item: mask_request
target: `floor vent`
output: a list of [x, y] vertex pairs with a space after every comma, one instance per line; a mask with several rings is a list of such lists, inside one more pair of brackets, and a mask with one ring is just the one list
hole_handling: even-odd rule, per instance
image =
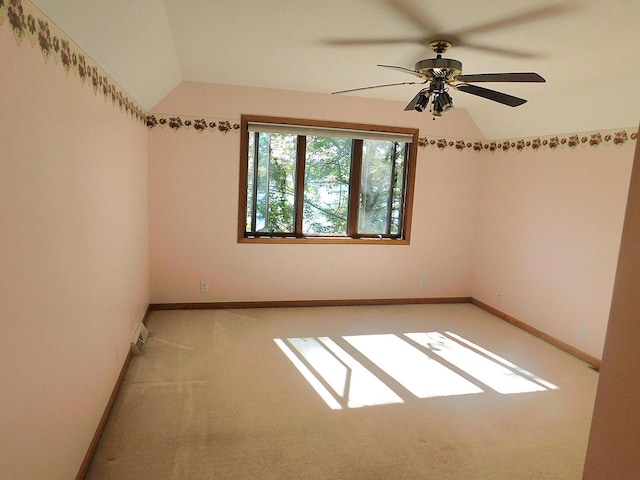
[[139, 323], [131, 343], [131, 349], [133, 354], [138, 355], [142, 354], [144, 347], [148, 337], [148, 331], [143, 323]]

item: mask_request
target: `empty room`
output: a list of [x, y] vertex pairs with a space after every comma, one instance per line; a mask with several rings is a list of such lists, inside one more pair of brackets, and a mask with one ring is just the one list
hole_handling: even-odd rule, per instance
[[637, 20], [640, 6], [636, 0], [529, 1], [401, 0], [300, 1], [112, 0], [0, 0], [0, 373], [0, 477], [12, 480], [179, 479], [638, 479], [640, 442], [640, 286], [640, 163], [637, 144], [640, 104]]

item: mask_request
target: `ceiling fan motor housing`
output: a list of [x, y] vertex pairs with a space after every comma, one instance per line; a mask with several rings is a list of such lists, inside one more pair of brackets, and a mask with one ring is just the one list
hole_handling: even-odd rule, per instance
[[420, 61], [415, 64], [415, 70], [420, 72], [430, 77], [433, 76], [451, 78], [461, 74], [462, 70], [462, 64], [459, 60], [444, 58], [432, 58], [426, 59]]

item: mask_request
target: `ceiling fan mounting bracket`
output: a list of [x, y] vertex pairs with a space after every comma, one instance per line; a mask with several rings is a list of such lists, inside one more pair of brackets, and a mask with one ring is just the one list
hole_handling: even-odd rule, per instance
[[435, 40], [430, 42], [429, 43], [429, 47], [437, 54], [442, 54], [446, 52], [452, 45], [451, 41], [445, 40]]

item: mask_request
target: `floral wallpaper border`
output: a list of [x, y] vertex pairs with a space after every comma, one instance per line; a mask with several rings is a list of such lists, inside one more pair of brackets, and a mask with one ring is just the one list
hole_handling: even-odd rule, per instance
[[181, 130], [187, 130], [191, 129], [200, 132], [209, 131], [225, 133], [240, 130], [240, 123], [227, 120], [222, 120], [198, 117], [188, 117], [171, 115], [153, 114], [148, 114], [146, 118], [146, 124], [149, 129], [157, 127], [168, 127], [174, 131]]
[[110, 99], [114, 106], [127, 113], [142, 123], [146, 122], [147, 112], [136, 102], [103, 70], [79, 47], [30, 2], [19, 0], [0, 0], [0, 26], [7, 20], [19, 45], [27, 37], [33, 47], [39, 47], [46, 63], [52, 58], [56, 63], [63, 66], [67, 74], [72, 73], [78, 76], [83, 84], [92, 85], [95, 95], [102, 94], [106, 101]]
[[597, 147], [603, 145], [622, 145], [631, 141], [636, 142], [638, 134], [637, 130], [625, 129], [617, 129], [600, 132], [569, 133], [571, 134], [531, 137], [516, 139], [487, 140], [453, 139], [449, 138], [419, 137], [419, 146], [425, 148], [437, 148], [441, 150], [447, 149], [460, 151], [464, 150], [485, 151], [515, 151], [548, 149], [554, 150], [560, 147], [573, 147], [584, 146]]
[[[91, 84], [96, 95], [101, 94], [114, 105], [151, 129], [158, 127], [167, 127], [174, 131], [181, 130], [209, 131], [225, 134], [240, 131], [239, 121], [148, 113], [117, 85], [115, 81], [104, 71], [78, 46], [58, 28], [28, 0], [0, 0], [0, 26], [7, 20], [19, 45], [27, 37], [33, 47], [39, 47], [46, 63], [51, 57], [58, 64], [63, 66], [67, 74], [72, 73], [78, 76], [83, 84]], [[436, 148], [440, 150], [511, 151], [536, 150], [583, 146], [597, 147], [603, 145], [622, 145], [631, 141], [637, 141], [637, 129], [628, 128], [601, 132], [594, 132], [514, 139], [487, 140], [452, 138], [420, 137], [418, 144], [420, 148]]]
[[[594, 147], [607, 144], [616, 145], [622, 145], [628, 142], [637, 140], [638, 130], [624, 129], [616, 129], [602, 132], [590, 132], [540, 137], [530, 137], [518, 139], [486, 140], [481, 140], [427, 137], [419, 137], [418, 142], [419, 147], [445, 149], [483, 151], [538, 150], [546, 148], [553, 150], [560, 147], [575, 147], [583, 145]], [[209, 119], [202, 117], [190, 117], [162, 114], [149, 114], [146, 121], [147, 127], [151, 129], [158, 127], [167, 127], [174, 131], [183, 130], [195, 130], [201, 133], [207, 131], [227, 133], [240, 130], [240, 124], [236, 121]]]

